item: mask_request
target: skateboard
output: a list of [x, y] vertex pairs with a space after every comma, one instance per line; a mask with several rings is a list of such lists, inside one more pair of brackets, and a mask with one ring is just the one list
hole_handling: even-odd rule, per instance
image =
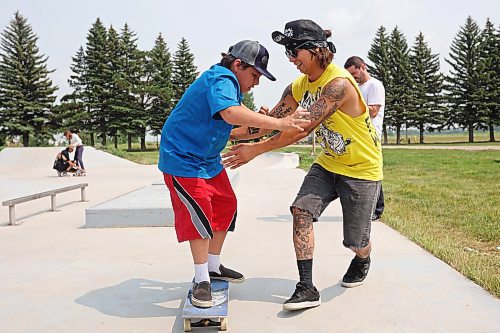
[[[220, 280], [211, 280], [213, 306], [208, 308], [202, 308], [194, 306], [191, 302], [192, 291], [192, 287], [191, 287], [185, 300], [182, 316], [184, 323], [184, 332], [190, 332], [192, 327], [220, 327], [221, 332], [227, 330], [228, 301], [229, 297], [229, 282]], [[193, 319], [199, 319], [198, 321], [192, 322]]]
[[77, 170], [71, 169], [73, 170], [67, 170], [60, 172], [61, 171], [57, 171], [57, 173], [59, 177], [63, 177], [68, 176], [72, 174], [74, 176], [86, 176], [86, 173], [79, 171], [81, 170]]

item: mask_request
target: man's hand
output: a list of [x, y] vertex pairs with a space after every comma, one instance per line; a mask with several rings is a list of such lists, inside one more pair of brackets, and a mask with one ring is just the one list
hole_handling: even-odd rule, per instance
[[304, 128], [308, 127], [311, 123], [309, 111], [305, 110], [306, 111], [298, 111], [293, 114], [293, 115], [283, 118], [278, 119], [283, 123], [283, 127], [279, 130], [286, 130], [293, 129], [297, 130], [301, 132], [304, 131]]
[[257, 156], [258, 156], [258, 152], [255, 145], [243, 143], [233, 146], [229, 147], [230, 151], [223, 154], [222, 157], [223, 158], [222, 163], [225, 168], [229, 168], [234, 169], [239, 167], [247, 163]]

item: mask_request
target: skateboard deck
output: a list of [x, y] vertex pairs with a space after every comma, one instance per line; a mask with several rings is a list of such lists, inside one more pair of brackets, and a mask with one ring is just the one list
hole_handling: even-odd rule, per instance
[[72, 170], [63, 171], [61, 172], [57, 171], [58, 176], [61, 177], [73, 175], [74, 176], [86, 176], [86, 173], [79, 171], [81, 170], [76, 170], [72, 169]]
[[[227, 329], [228, 302], [229, 296], [229, 282], [218, 280], [211, 280], [213, 306], [208, 308], [202, 308], [194, 306], [191, 302], [192, 288], [191, 287], [185, 300], [182, 316], [184, 323], [184, 332], [190, 332], [192, 327], [220, 327], [220, 331], [226, 331]], [[198, 319], [198, 321], [192, 321]]]

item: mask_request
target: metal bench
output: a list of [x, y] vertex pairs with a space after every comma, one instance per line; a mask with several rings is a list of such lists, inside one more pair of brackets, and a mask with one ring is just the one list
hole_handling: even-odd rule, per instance
[[86, 201], [85, 188], [89, 185], [86, 183], [78, 184], [56, 189], [30, 195], [8, 200], [2, 202], [2, 206], [9, 206], [9, 225], [15, 225], [15, 205], [21, 203], [45, 197], [51, 196], [51, 207], [50, 211], [56, 211], [56, 196], [57, 194], [77, 189], [81, 189], [81, 202]]

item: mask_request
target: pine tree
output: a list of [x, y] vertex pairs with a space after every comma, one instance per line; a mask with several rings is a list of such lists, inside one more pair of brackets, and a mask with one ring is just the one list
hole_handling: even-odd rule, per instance
[[69, 86], [74, 90], [61, 98], [61, 104], [57, 106], [56, 111], [55, 121], [58, 129], [63, 130], [70, 129], [76, 131], [82, 131], [90, 129], [90, 114], [87, 106], [85, 93], [87, 88], [85, 81], [87, 66], [85, 60], [85, 51], [81, 45], [72, 60], [70, 68], [72, 72], [68, 81]]
[[172, 79], [174, 91], [174, 106], [179, 101], [183, 94], [189, 86], [196, 78], [198, 74], [196, 71], [197, 69], [194, 63], [194, 55], [191, 53], [186, 39], [182, 38], [174, 55], [173, 60], [173, 75]]
[[153, 49], [147, 53], [145, 87], [145, 96], [149, 96], [150, 100], [148, 111], [149, 114], [148, 125], [153, 135], [160, 135], [165, 121], [168, 117], [173, 107], [172, 61], [170, 52], [164, 39], [160, 33], [155, 42]]
[[[390, 79], [389, 54], [389, 42], [387, 34], [384, 26], [381, 26], [377, 31], [370, 48], [368, 52], [368, 58], [375, 66], [367, 65], [370, 75], [382, 82], [382, 83], [386, 89], [391, 84]], [[383, 132], [384, 144], [388, 143], [387, 134], [388, 121], [383, 121]], [[386, 109], [388, 108], [386, 104]]]
[[476, 22], [468, 15], [465, 25], [461, 27], [454, 39], [450, 48], [449, 59], [445, 59], [451, 67], [450, 73], [446, 78], [447, 101], [449, 106], [448, 115], [448, 126], [452, 126], [456, 124], [463, 128], [467, 128], [469, 132], [469, 142], [474, 142], [474, 129], [480, 124], [480, 111], [473, 97], [477, 94], [477, 63], [479, 59], [480, 47], [480, 30]]
[[256, 106], [254, 102], [254, 99], [253, 92], [248, 92], [243, 94], [243, 99], [242, 103], [250, 109], [256, 111]]
[[87, 38], [85, 57], [85, 61], [87, 65], [87, 70], [85, 76], [85, 81], [87, 84], [86, 99], [90, 110], [91, 138], [92, 142], [94, 132], [100, 134], [104, 147], [107, 143], [107, 139], [109, 110], [109, 74], [110, 70], [108, 65], [107, 50], [107, 30], [98, 17], [89, 30]]
[[413, 82], [411, 76], [411, 67], [407, 42], [405, 37], [396, 26], [393, 30], [389, 39], [389, 61], [390, 75], [386, 88], [386, 97], [385, 120], [392, 126], [396, 127], [396, 134], [397, 144], [400, 143], [402, 125], [406, 123], [408, 115], [409, 107], [413, 102], [412, 97], [412, 88]]
[[126, 83], [122, 80], [124, 72], [123, 47], [119, 35], [112, 25], [107, 29], [107, 50], [106, 54], [107, 66], [106, 78], [105, 81], [108, 82], [106, 91], [109, 110], [107, 120], [107, 134], [113, 138], [115, 148], [118, 148], [118, 138], [120, 131], [124, 131], [125, 123], [130, 119], [125, 119], [128, 108], [126, 106], [128, 99], [128, 94], [125, 87]]
[[47, 70], [47, 57], [40, 53], [37, 44], [38, 37], [34, 33], [26, 18], [17, 11], [10, 23], [2, 33], [0, 69], [0, 99], [3, 110], [0, 114], [0, 130], [9, 136], [22, 135], [24, 146], [29, 146], [30, 140], [30, 134], [35, 136], [36, 140], [40, 141], [48, 136], [47, 127], [50, 120], [52, 107], [56, 97], [52, 94], [59, 88], [53, 85], [48, 75], [55, 70]]
[[442, 126], [445, 122], [443, 111], [443, 100], [442, 96], [443, 82], [444, 76], [440, 73], [439, 54], [433, 54], [425, 39], [421, 31], [415, 41], [410, 53], [411, 70], [413, 82], [413, 90], [414, 102], [409, 105], [408, 124], [418, 128], [420, 133], [419, 143], [424, 143], [424, 131], [427, 129], [433, 129], [437, 126]]
[[499, 89], [500, 85], [500, 37], [493, 24], [488, 18], [485, 27], [480, 35], [481, 42], [479, 58], [477, 65], [477, 88], [474, 93], [473, 98], [479, 110], [480, 120], [479, 128], [488, 128], [490, 135], [490, 142], [495, 142], [494, 127], [500, 125], [500, 93]]
[[148, 116], [145, 110], [141, 110], [139, 107], [140, 92], [142, 63], [143, 59], [143, 53], [138, 49], [136, 33], [131, 30], [126, 23], [121, 32], [120, 38], [122, 49], [122, 53], [123, 69], [120, 80], [124, 93], [124, 97], [121, 124], [121, 131], [127, 135], [127, 140], [128, 150], [132, 150], [132, 137], [138, 135], [143, 135], [146, 130], [146, 124]]

